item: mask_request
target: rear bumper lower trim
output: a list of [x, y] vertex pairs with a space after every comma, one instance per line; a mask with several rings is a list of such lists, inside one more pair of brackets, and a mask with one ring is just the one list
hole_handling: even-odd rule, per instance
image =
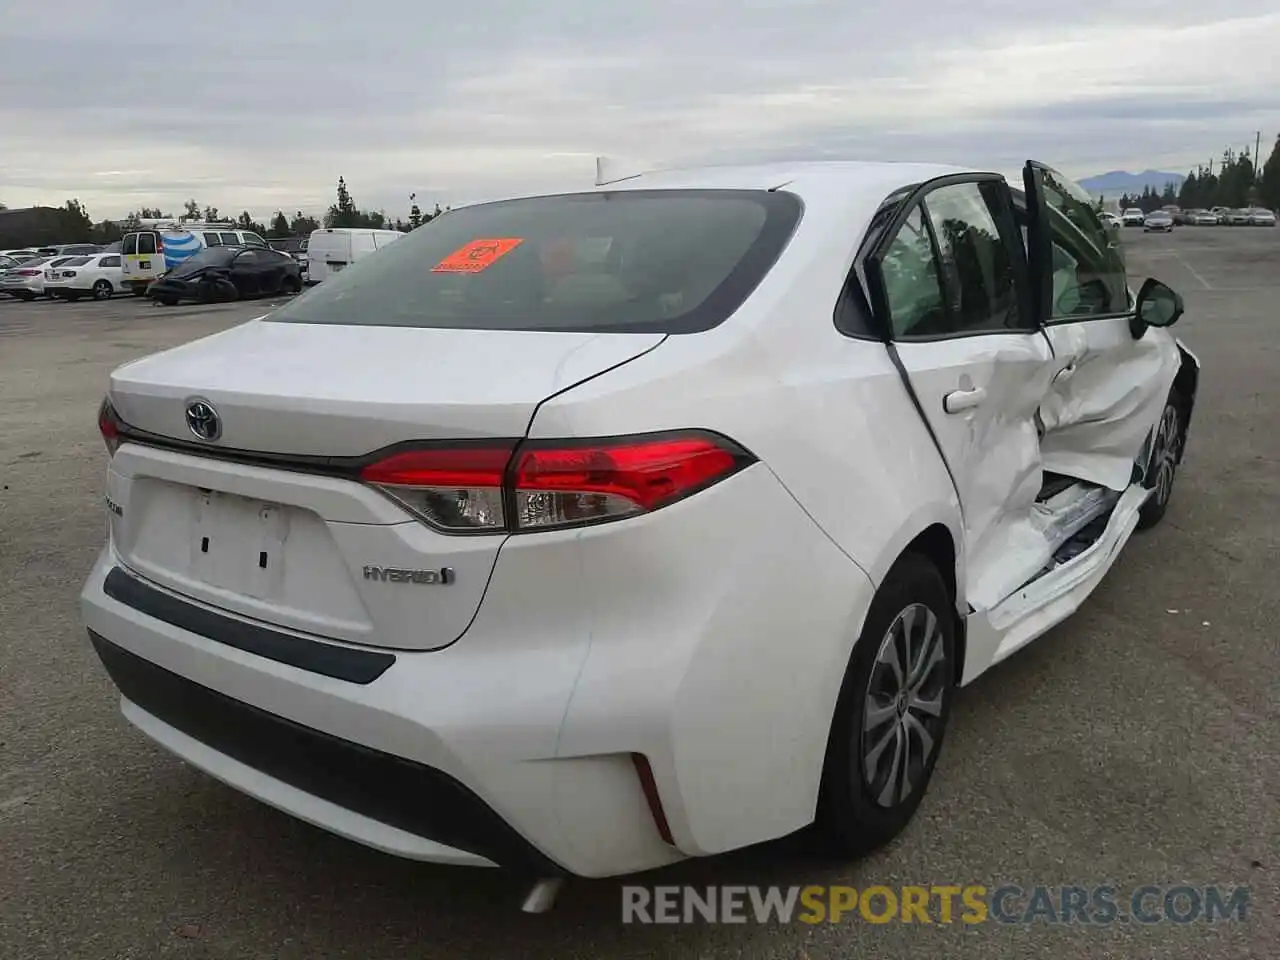
[[113, 567], [104, 579], [103, 590], [108, 597], [139, 612], [203, 637], [261, 657], [321, 675], [358, 684], [370, 684], [397, 661], [393, 654], [355, 649], [296, 636], [222, 615], [190, 603], [147, 584], [118, 567]]
[[446, 847], [474, 854], [502, 867], [543, 876], [561, 876], [566, 872], [534, 847], [471, 790], [441, 770], [311, 729], [198, 684], [133, 654], [89, 630], [90, 639], [105, 668], [127, 702], [194, 741], [282, 783], [348, 811]]

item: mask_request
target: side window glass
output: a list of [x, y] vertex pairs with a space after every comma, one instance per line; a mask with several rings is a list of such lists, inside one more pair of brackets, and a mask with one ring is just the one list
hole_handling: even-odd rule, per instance
[[224, 232], [220, 234], [223, 245], [234, 246], [240, 245], [240, 240], [236, 233], [232, 232]]
[[937, 242], [953, 332], [959, 333], [1026, 329], [1028, 325], [1023, 323], [1010, 249], [1000, 231], [988, 200], [979, 183], [963, 183], [942, 187], [928, 194], [924, 200]]
[[921, 210], [918, 206], [906, 219], [883, 256], [881, 267], [894, 337], [935, 335], [948, 332], [947, 317], [931, 241]]
[[109, 256], [101, 259], [100, 266], [105, 267], [119, 267], [121, 264], [121, 260], [119, 256]]
[[155, 234], [151, 233], [142, 233], [137, 235], [137, 254], [156, 254]]
[[1083, 317], [1123, 313], [1128, 311], [1128, 294], [1124, 265], [1112, 235], [1095, 211], [1090, 197], [1074, 183], [1051, 170], [1041, 169], [1041, 174], [1048, 211], [1053, 252], [1053, 298], [1050, 320], [1077, 320]]
[[207, 247], [213, 247], [223, 245], [219, 234], [212, 232], [207, 232], [203, 234], [204, 241]]
[[137, 234], [127, 234], [122, 241], [122, 253], [126, 255], [133, 255], [137, 253]]
[[257, 247], [265, 247], [268, 245], [260, 236], [255, 233], [245, 231], [243, 234], [246, 245]]

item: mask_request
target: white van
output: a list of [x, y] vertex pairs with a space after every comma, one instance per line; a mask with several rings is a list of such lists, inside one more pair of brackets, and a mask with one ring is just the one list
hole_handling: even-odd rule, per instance
[[136, 295], [143, 295], [149, 284], [189, 257], [211, 246], [233, 246], [268, 247], [266, 241], [256, 233], [238, 228], [235, 224], [176, 220], [142, 220], [138, 231], [124, 234], [121, 243], [123, 282]]
[[332, 273], [337, 273], [348, 265], [404, 236], [403, 232], [392, 230], [360, 228], [322, 228], [311, 233], [307, 246], [308, 267], [306, 281], [310, 284], [319, 283]]

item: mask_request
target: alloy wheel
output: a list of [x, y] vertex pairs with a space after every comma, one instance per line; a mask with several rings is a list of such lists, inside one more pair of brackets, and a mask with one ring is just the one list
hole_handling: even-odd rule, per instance
[[941, 624], [930, 607], [917, 603], [904, 608], [894, 620], [883, 639], [873, 665], [864, 706], [862, 742], [862, 773], [871, 796], [880, 807], [892, 807], [904, 802], [923, 779], [929, 761], [941, 738], [943, 705], [948, 666]]
[[1164, 409], [1157, 433], [1152, 461], [1155, 478], [1155, 499], [1160, 504], [1167, 503], [1171, 494], [1179, 454], [1180, 424], [1177, 409], [1170, 403]]

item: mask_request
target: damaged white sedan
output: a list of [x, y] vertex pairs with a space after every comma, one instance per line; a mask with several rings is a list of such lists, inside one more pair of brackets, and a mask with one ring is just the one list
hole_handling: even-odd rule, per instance
[[343, 836], [407, 858], [517, 869], [537, 878], [617, 875], [769, 840], [815, 824], [831, 850], [851, 856], [887, 843], [914, 815], [939, 754], [955, 690], [1071, 614], [1102, 579], [1135, 529], [1158, 523], [1168, 506], [1196, 396], [1198, 361], [1167, 331], [1183, 311], [1178, 295], [1153, 279], [1132, 293], [1111, 232], [1077, 185], [1033, 162], [1016, 188], [999, 175], [949, 167], [885, 163], [832, 163], [654, 172], [572, 193], [457, 208], [262, 319], [117, 369], [102, 409], [111, 536], [83, 591], [83, 617], [131, 722], [168, 749], [240, 790]]

